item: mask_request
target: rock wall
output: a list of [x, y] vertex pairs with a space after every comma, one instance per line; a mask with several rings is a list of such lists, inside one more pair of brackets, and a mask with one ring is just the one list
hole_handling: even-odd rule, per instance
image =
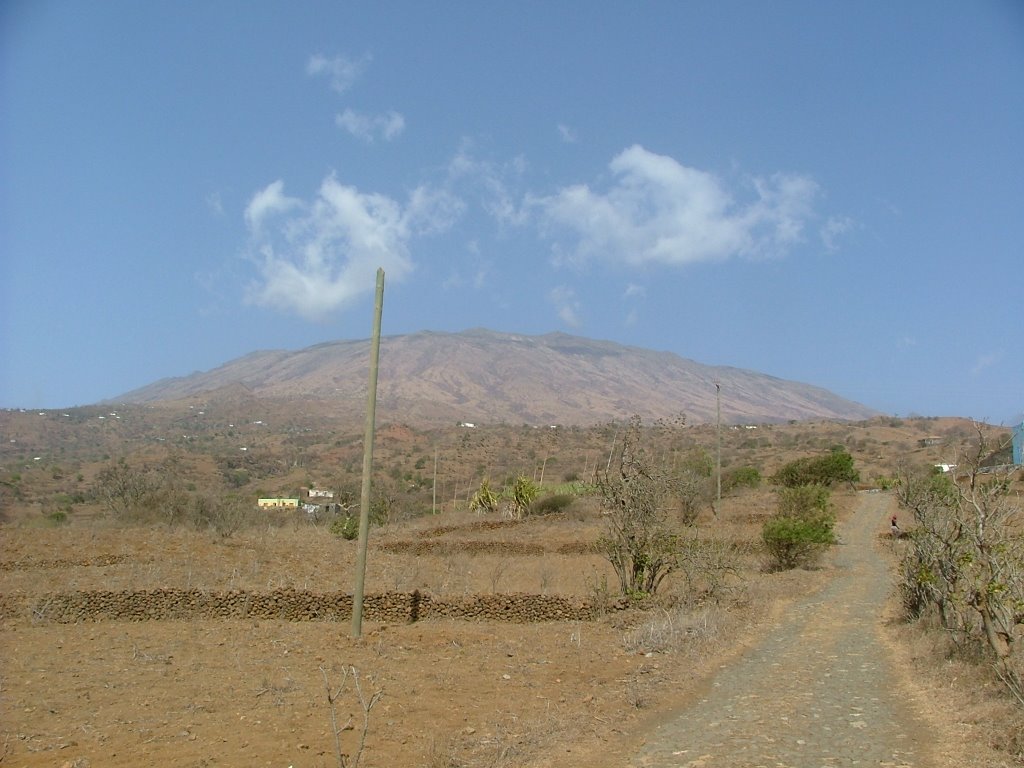
[[[170, 588], [132, 591], [81, 591], [30, 596], [0, 594], [0, 620], [69, 623], [118, 621], [241, 619], [261, 619], [287, 621], [340, 621], [350, 619], [352, 611], [352, 595], [339, 592], [319, 593], [290, 589], [261, 592], [234, 590], [218, 592]], [[592, 621], [599, 612], [589, 601], [533, 594], [493, 594], [448, 598], [435, 597], [423, 591], [365, 595], [362, 616], [369, 621], [405, 623], [434, 618], [524, 623], [556, 621]]]

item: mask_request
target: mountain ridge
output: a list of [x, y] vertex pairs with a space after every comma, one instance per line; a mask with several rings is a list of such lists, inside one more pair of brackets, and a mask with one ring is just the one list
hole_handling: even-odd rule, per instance
[[[515, 334], [476, 328], [461, 332], [426, 331], [382, 337], [378, 381], [377, 419], [415, 423], [474, 422], [584, 425], [623, 418], [636, 413], [647, 419], [668, 418], [683, 412], [692, 423], [715, 421], [717, 405], [715, 383], [721, 384], [721, 414], [724, 423], [763, 423], [796, 420], [858, 420], [877, 416], [879, 412], [819, 387], [731, 366], [709, 366], [666, 351], [657, 351], [557, 332], [540, 335]], [[298, 350], [257, 350], [209, 370], [161, 380], [129, 392], [111, 401], [143, 404], [213, 396], [315, 401], [330, 411], [361, 411], [365, 406], [370, 340], [332, 340]]]

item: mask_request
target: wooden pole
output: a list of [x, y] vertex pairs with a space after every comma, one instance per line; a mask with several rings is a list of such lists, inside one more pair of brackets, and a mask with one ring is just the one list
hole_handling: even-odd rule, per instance
[[433, 479], [432, 511], [432, 514], [437, 514], [437, 480], [438, 458], [438, 449], [435, 445]]
[[[721, 400], [720, 396], [721, 386], [720, 382], [716, 380], [716, 425], [717, 441], [716, 464], [717, 502], [719, 508], [721, 503], [721, 448], [722, 444], [721, 437]], [[717, 507], [715, 511], [717, 516]]]
[[360, 511], [356, 572], [352, 614], [352, 638], [360, 638], [361, 631], [369, 523], [369, 515], [375, 429], [375, 416], [381, 325], [384, 287], [384, 271], [381, 267], [377, 270], [376, 285], [375, 311], [371, 344], [371, 353], [364, 441]]

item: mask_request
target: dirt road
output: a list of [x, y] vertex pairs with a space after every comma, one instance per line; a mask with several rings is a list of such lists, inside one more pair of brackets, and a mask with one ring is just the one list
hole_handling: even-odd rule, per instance
[[889, 512], [890, 500], [886, 494], [862, 493], [856, 513], [838, 530], [842, 541], [835, 555], [838, 575], [825, 589], [798, 602], [779, 625], [768, 632], [758, 646], [716, 676], [707, 694], [694, 705], [660, 727], [628, 765], [649, 768], [834, 768], [849, 766], [891, 766], [895, 768], [927, 768], [933, 765], [928, 729], [913, 716], [895, 680], [893, 666], [880, 634], [882, 615], [891, 581], [886, 560], [875, 550], [875, 540]]

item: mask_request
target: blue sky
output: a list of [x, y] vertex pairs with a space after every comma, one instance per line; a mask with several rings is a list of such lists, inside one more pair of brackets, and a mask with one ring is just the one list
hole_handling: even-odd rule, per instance
[[478, 327], [532, 335], [559, 330], [812, 383], [890, 414], [959, 415], [1008, 425], [1024, 413], [1024, 250], [1024, 4], [1015, 1], [799, 2], [176, 2], [7, 0], [0, 10], [0, 407], [51, 408], [93, 403], [166, 377], [206, 370], [257, 349], [298, 349], [327, 340], [370, 336], [375, 269], [387, 274], [382, 332], [457, 331]]

